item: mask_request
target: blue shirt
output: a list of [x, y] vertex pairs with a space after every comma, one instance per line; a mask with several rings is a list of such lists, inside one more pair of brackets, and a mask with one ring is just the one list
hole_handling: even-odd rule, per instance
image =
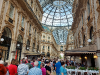
[[38, 68], [40, 68], [41, 62], [42, 61], [38, 61]]
[[56, 73], [60, 73], [60, 71], [61, 63], [59, 62], [57, 62], [55, 66], [56, 68]]
[[61, 73], [63, 73], [65, 75], [67, 75], [67, 70], [61, 66], [60, 68], [60, 75], [62, 75]]
[[35, 67], [30, 69], [28, 75], [42, 75], [42, 72], [40, 68], [39, 70], [39, 68], [35, 66]]
[[23, 63], [24, 64], [21, 64], [19, 65], [17, 70], [18, 74], [19, 75], [26, 75], [29, 70], [28, 65], [27, 65]]

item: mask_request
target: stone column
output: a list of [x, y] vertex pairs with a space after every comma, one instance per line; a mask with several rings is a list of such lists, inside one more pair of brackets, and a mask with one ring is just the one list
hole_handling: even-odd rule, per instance
[[22, 47], [21, 58], [21, 59], [25, 57], [25, 54], [24, 53], [26, 49], [26, 44], [24, 43]]
[[16, 50], [16, 45], [17, 41], [16, 40], [12, 40], [11, 43], [9, 55], [9, 61], [10, 63], [12, 59], [15, 58]]

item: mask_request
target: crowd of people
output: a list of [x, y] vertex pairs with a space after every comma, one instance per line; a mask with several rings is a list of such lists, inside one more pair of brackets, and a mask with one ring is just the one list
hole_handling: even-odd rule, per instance
[[71, 62], [58, 59], [51, 59], [53, 60], [47, 59], [39, 59], [41, 58], [36, 59], [32, 59], [32, 60], [26, 58], [28, 57], [23, 58], [20, 62], [19, 64], [19, 61], [16, 59], [12, 59], [11, 63], [9, 65], [8, 62], [3, 62], [1, 58], [3, 57], [0, 55], [0, 75], [53, 75], [52, 72], [56, 72], [56, 75], [67, 75], [67, 73], [66, 66], [73, 65], [74, 64], [75, 66], [75, 62], [71, 61]]

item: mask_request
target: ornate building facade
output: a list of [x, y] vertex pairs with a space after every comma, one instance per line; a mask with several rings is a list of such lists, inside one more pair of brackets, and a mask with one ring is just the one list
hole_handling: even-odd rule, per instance
[[37, 54], [40, 48], [41, 38], [41, 32], [44, 30], [40, 22], [42, 20], [42, 16], [43, 12], [41, 7], [38, 1], [39, 0], [34, 0], [34, 2], [29, 2], [32, 0], [0, 0], [0, 40], [1, 38], [0, 45], [0, 52], [4, 53], [3, 54], [3, 60], [7, 60], [11, 61], [12, 58], [17, 58], [19, 60], [24, 57], [30, 53], [34, 53], [34, 51], [36, 55]]
[[86, 51], [86, 53], [82, 53], [86, 55], [84, 56], [87, 56], [87, 65], [90, 66], [94, 66], [99, 67], [100, 70], [100, 62], [99, 64], [100, 60], [100, 20], [99, 22], [100, 18], [99, 20], [100, 16], [100, 0], [74, 0], [73, 9], [73, 19], [74, 17], [73, 21], [74, 20], [73, 22], [72, 29], [74, 36], [74, 42], [75, 48], [74, 50], [82, 51]]
[[52, 32], [49, 30], [50, 29], [45, 26], [42, 27], [46, 30], [44, 31], [42, 31], [41, 42], [41, 53], [43, 57], [44, 55], [47, 59], [48, 57], [54, 59], [52, 58], [57, 58], [58, 56], [58, 45], [57, 45], [53, 35], [52, 36]]

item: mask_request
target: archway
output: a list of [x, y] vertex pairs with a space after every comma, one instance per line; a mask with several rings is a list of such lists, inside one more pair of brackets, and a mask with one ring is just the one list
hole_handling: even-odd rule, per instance
[[7, 27], [5, 27], [2, 33], [1, 39], [4, 39], [0, 41], [0, 46], [2, 47], [3, 45], [4, 49], [0, 49], [0, 50], [2, 53], [4, 58], [2, 59], [5, 60], [3, 61], [8, 60], [9, 56], [10, 49], [12, 36], [11, 30]]
[[22, 49], [23, 42], [23, 38], [20, 34], [17, 39], [16, 50], [16, 54], [15, 59], [19, 60], [20, 61]]

